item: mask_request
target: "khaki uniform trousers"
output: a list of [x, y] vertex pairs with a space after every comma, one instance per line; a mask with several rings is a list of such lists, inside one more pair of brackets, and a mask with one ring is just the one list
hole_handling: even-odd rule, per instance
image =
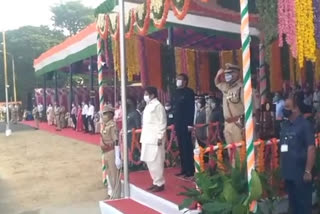
[[121, 197], [121, 189], [120, 174], [120, 170], [118, 170], [115, 164], [115, 151], [113, 150], [109, 151], [104, 153], [105, 164], [107, 169], [108, 183], [108, 191], [110, 198], [111, 199], [117, 199]]
[[56, 115], [55, 118], [57, 129], [57, 130], [61, 130], [61, 125], [60, 116], [58, 115]]
[[235, 122], [229, 123], [225, 122], [224, 134], [225, 138], [227, 144], [236, 143], [238, 143], [242, 141], [243, 139], [243, 131], [241, 127], [237, 126]]

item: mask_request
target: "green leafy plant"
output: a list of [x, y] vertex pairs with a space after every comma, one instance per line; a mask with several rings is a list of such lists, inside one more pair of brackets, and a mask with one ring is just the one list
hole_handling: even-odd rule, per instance
[[218, 170], [211, 176], [208, 171], [200, 172], [195, 175], [197, 185], [199, 190], [190, 188], [185, 188], [186, 191], [179, 194], [187, 197], [179, 207], [181, 209], [190, 207], [194, 203], [200, 203], [204, 214], [245, 214], [249, 213], [249, 206], [253, 200], [254, 201], [261, 199], [264, 190], [262, 186], [260, 176], [256, 171], [252, 171], [252, 181], [249, 193], [246, 171], [246, 167], [241, 167], [239, 158], [237, 158], [235, 166], [233, 167], [229, 164], [225, 162], [226, 171], [222, 171]]

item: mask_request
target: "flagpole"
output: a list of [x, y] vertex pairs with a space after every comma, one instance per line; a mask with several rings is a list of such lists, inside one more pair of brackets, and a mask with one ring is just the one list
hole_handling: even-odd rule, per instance
[[124, 9], [124, 0], [119, 0], [119, 12], [120, 42], [120, 58], [121, 80], [121, 92], [122, 114], [122, 125], [124, 148], [124, 153], [123, 151], [124, 157], [123, 156], [124, 166], [124, 197], [126, 198], [130, 197], [129, 180], [128, 159], [128, 152], [127, 131], [127, 119], [126, 121], [127, 116], [126, 95], [127, 97], [126, 90], [126, 61], [125, 57], [126, 51], [125, 44], [125, 40], [124, 23], [125, 25], [124, 14], [125, 10]]
[[8, 95], [8, 89], [9, 85], [8, 84], [7, 67], [7, 59], [6, 46], [6, 42], [5, 31], [2, 32], [3, 38], [3, 52], [4, 68], [5, 86], [5, 90], [6, 108], [6, 128], [5, 132], [6, 136], [10, 136], [11, 134], [10, 126], [9, 115]]

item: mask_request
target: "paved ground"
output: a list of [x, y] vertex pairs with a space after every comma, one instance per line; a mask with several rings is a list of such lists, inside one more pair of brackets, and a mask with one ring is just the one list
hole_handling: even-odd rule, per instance
[[0, 123], [0, 214], [99, 214], [98, 201], [104, 199], [105, 195], [105, 190], [101, 181], [101, 169], [100, 152], [98, 147], [71, 139], [55, 135], [47, 132], [37, 131], [29, 127], [22, 125], [12, 126], [13, 134], [6, 138], [4, 134], [5, 124]]

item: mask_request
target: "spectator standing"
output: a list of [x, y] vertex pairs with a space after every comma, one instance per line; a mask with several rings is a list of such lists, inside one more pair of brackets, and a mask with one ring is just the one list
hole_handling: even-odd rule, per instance
[[144, 99], [147, 104], [143, 114], [143, 124], [141, 136], [140, 141], [142, 146], [141, 149], [141, 155], [140, 159], [146, 163], [153, 182], [152, 186], [147, 190], [154, 192], [159, 192], [164, 190], [165, 181], [164, 176], [165, 147], [166, 129], [167, 125], [165, 109], [164, 108], [157, 98], [157, 89], [153, 87], [147, 87], [145, 90]]
[[90, 125], [91, 129], [90, 128], [91, 134], [92, 134], [96, 133], [95, 132], [94, 115], [95, 108], [94, 105], [92, 103], [92, 101], [89, 101], [89, 106], [88, 111], [86, 116], [87, 118], [87, 123]]
[[72, 102], [71, 114], [71, 118], [74, 126], [74, 130], [78, 129], [77, 128], [77, 108], [75, 104], [73, 103]]
[[194, 166], [193, 151], [194, 147], [192, 142], [191, 133], [188, 128], [193, 126], [195, 109], [195, 95], [193, 90], [187, 87], [188, 85], [188, 76], [185, 74], [179, 74], [176, 79], [177, 88], [172, 98], [173, 107], [174, 115], [174, 122], [179, 148], [181, 164], [181, 172], [176, 175], [179, 176], [184, 176], [188, 179], [194, 175]]
[[285, 102], [285, 106], [283, 112], [283, 116], [288, 119], [282, 123], [280, 144], [281, 174], [284, 179], [289, 199], [289, 204], [292, 214], [312, 214], [312, 171], [315, 161], [315, 149], [314, 142], [315, 142], [313, 129], [309, 121], [304, 118], [301, 113], [301, 106], [302, 102], [299, 102], [298, 96], [295, 94], [292, 98], [288, 98]]
[[38, 130], [39, 128], [39, 120], [40, 118], [39, 109], [38, 107], [34, 105], [33, 108], [32, 114], [35, 122], [36, 128], [34, 128]]
[[86, 134], [87, 133], [89, 132], [88, 125], [88, 118], [87, 120], [88, 108], [89, 108], [87, 104], [84, 102], [82, 102], [82, 118], [85, 130]]
[[83, 123], [82, 110], [81, 105], [78, 105], [77, 119], [77, 123], [76, 130], [80, 132], [83, 131]]

